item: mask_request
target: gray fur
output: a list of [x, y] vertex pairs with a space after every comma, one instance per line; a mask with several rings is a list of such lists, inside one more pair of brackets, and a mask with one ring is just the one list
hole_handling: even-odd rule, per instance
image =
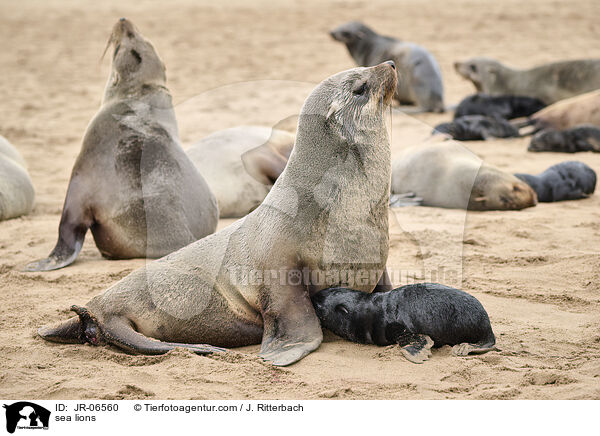
[[589, 151], [596, 152], [600, 152], [600, 128], [592, 125], [584, 125], [560, 131], [552, 129], [544, 130], [535, 134], [532, 138], [527, 151], [536, 152], [540, 152], [545, 151], [571, 153]]
[[597, 177], [595, 171], [583, 162], [573, 161], [566, 161], [552, 166], [540, 174], [536, 175], [532, 175], [519, 173], [514, 175], [528, 184], [536, 191], [539, 202], [551, 202], [586, 198], [593, 194], [595, 189]]
[[538, 99], [524, 96], [505, 95], [497, 96], [492, 96], [481, 93], [478, 93], [464, 98], [457, 107], [454, 114], [454, 120], [467, 115], [482, 115], [488, 117], [507, 119], [519, 118], [528, 116], [546, 107], [545, 103]]
[[361, 23], [357, 22], [349, 22], [337, 28], [330, 32], [331, 36], [336, 40], [345, 44], [350, 54], [359, 66], [369, 66], [376, 65], [387, 60], [393, 60], [397, 67], [398, 83], [395, 98], [400, 104], [414, 104], [426, 111], [435, 112], [444, 112], [443, 91], [443, 85], [440, 68], [434, 57], [424, 48], [413, 43], [401, 41], [397, 39], [380, 35]]
[[[220, 231], [133, 272], [86, 305], [103, 340], [134, 352], [146, 352], [156, 340], [192, 344], [205, 343], [229, 347], [262, 343], [260, 356], [276, 365], [289, 365], [319, 347], [323, 334], [308, 295], [333, 285], [354, 286], [366, 292], [373, 290], [384, 270], [389, 249], [388, 212], [390, 173], [390, 148], [384, 121], [384, 112], [389, 105], [396, 85], [396, 74], [388, 63], [370, 68], [357, 68], [332, 76], [316, 87], [304, 104], [298, 126], [297, 140], [287, 165], [262, 204], [250, 214]], [[81, 335], [73, 335], [75, 321], [68, 321], [60, 326], [41, 329], [40, 335], [50, 340], [80, 342]], [[364, 269], [378, 273], [366, 280], [350, 280]], [[161, 341], [163, 353], [169, 348]]]
[[141, 35], [130, 21], [122, 19], [115, 26], [109, 42], [115, 46], [111, 71], [100, 110], [91, 121], [84, 135], [81, 151], [73, 167], [59, 228], [59, 239], [49, 258], [28, 264], [27, 271], [45, 271], [63, 267], [74, 261], [82, 245], [87, 230], [91, 228], [96, 245], [104, 257], [116, 259], [143, 257], [158, 258], [214, 232], [219, 217], [216, 202], [208, 186], [180, 146], [176, 121], [170, 94], [166, 86], [165, 67], [150, 42]]
[[519, 136], [519, 130], [508, 121], [498, 117], [493, 117], [478, 115], [466, 115], [459, 118], [455, 118], [452, 122], [441, 123], [435, 127], [433, 133], [441, 133], [446, 134], [459, 141], [480, 140], [484, 140], [496, 138], [507, 138]]
[[547, 64], [524, 70], [519, 70], [508, 67], [493, 59], [482, 57], [476, 57], [463, 62], [455, 62], [455, 70], [464, 78], [470, 80], [478, 91], [492, 96], [515, 95], [537, 98], [547, 104], [588, 92], [600, 88], [600, 60], [595, 59], [564, 61]]

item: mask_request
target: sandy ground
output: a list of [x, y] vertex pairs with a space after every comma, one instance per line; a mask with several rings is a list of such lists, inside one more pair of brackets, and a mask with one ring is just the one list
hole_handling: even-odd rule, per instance
[[[204, 1], [140, 2], [126, 7], [117, 2], [35, 1], [0, 2], [0, 63], [3, 74], [0, 89], [0, 133], [8, 138], [25, 157], [38, 195], [32, 215], [0, 223], [0, 398], [62, 399], [91, 398], [218, 399], [249, 398], [313, 399], [326, 398], [361, 399], [600, 399], [600, 207], [599, 194], [585, 200], [541, 205], [524, 211], [473, 213], [432, 208], [404, 208], [392, 212], [390, 264], [421, 278], [440, 270], [439, 281], [460, 286], [480, 299], [489, 313], [501, 351], [468, 358], [453, 358], [447, 348], [434, 351], [431, 361], [419, 366], [403, 360], [397, 348], [351, 344], [329, 334], [320, 348], [297, 364], [281, 370], [256, 359], [257, 345], [210, 357], [199, 357], [179, 349], [159, 357], [131, 356], [111, 348], [49, 344], [34, 336], [37, 327], [68, 317], [70, 304], [82, 304], [145, 262], [103, 260], [89, 236], [76, 264], [60, 271], [33, 274], [19, 272], [25, 263], [46, 256], [54, 245], [68, 178], [86, 126], [98, 107], [109, 68], [109, 59], [98, 62], [114, 21], [122, 15], [132, 19], [157, 48], [166, 63], [170, 88], [177, 106], [182, 140], [186, 145], [215, 130], [242, 124], [272, 124], [297, 112], [312, 86], [329, 75], [354, 66], [344, 47], [330, 40], [326, 30], [357, 17], [382, 32], [420, 43], [432, 51], [442, 66], [448, 103], [455, 103], [474, 89], [453, 72], [452, 61], [483, 54], [522, 67], [567, 58], [600, 57], [598, 17], [600, 5], [596, 0], [566, 1], [372, 1], [330, 2], [326, 8], [318, 2], [240, 2], [219, 6]], [[600, 172], [600, 155], [581, 153], [576, 156], [526, 153], [526, 139], [469, 143], [471, 149], [489, 162], [509, 171], [539, 172], [559, 161], [578, 158]], [[431, 125], [449, 118], [451, 114], [408, 117], [394, 113], [392, 124], [393, 152], [423, 140]]]

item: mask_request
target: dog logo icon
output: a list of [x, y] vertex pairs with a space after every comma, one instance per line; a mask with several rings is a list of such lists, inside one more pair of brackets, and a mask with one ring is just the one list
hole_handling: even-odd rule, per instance
[[51, 412], [43, 407], [31, 402], [21, 401], [23, 402], [17, 402], [10, 405], [2, 405], [6, 410], [6, 428], [9, 433], [14, 433], [17, 428], [22, 429], [48, 429]]

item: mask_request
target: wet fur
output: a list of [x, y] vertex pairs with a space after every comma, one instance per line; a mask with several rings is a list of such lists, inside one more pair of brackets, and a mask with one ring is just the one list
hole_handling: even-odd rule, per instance
[[547, 105], [537, 98], [510, 95], [492, 96], [479, 93], [464, 98], [459, 104], [455, 111], [454, 118], [455, 120], [467, 115], [480, 115], [488, 117], [493, 117], [505, 119], [510, 119], [529, 116], [545, 107]]
[[503, 118], [478, 115], [466, 115], [459, 118], [456, 118], [451, 122], [442, 123], [436, 126], [433, 133], [441, 133], [446, 134], [459, 141], [480, 140], [485, 140], [495, 138], [519, 137], [519, 130]]
[[592, 152], [600, 152], [600, 128], [592, 125], [585, 125], [561, 131], [550, 129], [539, 132], [532, 137], [528, 150], [532, 152], [541, 152], [545, 151], [570, 153], [591, 151]]

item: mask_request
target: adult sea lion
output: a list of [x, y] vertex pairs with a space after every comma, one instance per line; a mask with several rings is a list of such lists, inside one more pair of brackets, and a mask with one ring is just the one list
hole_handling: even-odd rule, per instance
[[350, 22], [342, 25], [330, 32], [332, 38], [345, 44], [350, 54], [357, 64], [363, 66], [375, 65], [387, 60], [393, 60], [397, 68], [398, 83], [395, 98], [400, 104], [415, 104], [423, 110], [431, 112], [444, 112], [443, 85], [440, 68], [434, 57], [422, 47], [413, 43], [401, 41], [391, 37], [381, 36], [365, 25], [359, 22]]
[[368, 344], [385, 345], [400, 344], [403, 355], [412, 363], [422, 363], [431, 356], [430, 347], [453, 346], [453, 354], [460, 356], [471, 354], [481, 354], [495, 349], [495, 338], [487, 312], [476, 298], [463, 291], [435, 283], [423, 283], [404, 286], [387, 292], [369, 294], [345, 288], [333, 288], [324, 290], [311, 297], [317, 315], [322, 325], [337, 335], [350, 341]]
[[464, 98], [457, 107], [454, 114], [454, 120], [469, 115], [482, 115], [488, 117], [502, 118], [507, 120], [510, 119], [529, 116], [545, 107], [547, 105], [537, 98], [510, 95], [492, 96], [481, 93], [478, 93]]
[[492, 96], [511, 95], [517, 95], [537, 98], [547, 104], [588, 92], [600, 88], [600, 59], [594, 59], [563, 61], [542, 65], [531, 69], [519, 70], [508, 67], [493, 59], [482, 57], [476, 57], [463, 62], [455, 62], [454, 67], [458, 74], [464, 78], [470, 80], [478, 91]]
[[465, 115], [452, 121], [439, 124], [434, 128], [433, 134], [441, 133], [446, 134], [459, 141], [480, 140], [486, 140], [496, 138], [520, 137], [518, 128], [506, 120], [500, 117], [477, 115]]
[[528, 151], [537, 152], [547, 151], [571, 153], [585, 151], [600, 152], [600, 128], [592, 125], [584, 125], [560, 131], [551, 129], [538, 132], [532, 138], [528, 147]]
[[216, 132], [204, 138], [185, 151], [206, 180], [217, 201], [221, 217], [242, 217], [252, 211], [263, 201], [275, 181], [284, 169], [294, 144], [295, 136], [285, 131], [258, 126], [240, 126]]
[[39, 333], [44, 339], [60, 342], [110, 343], [131, 352], [154, 354], [164, 353], [176, 346], [187, 347], [199, 353], [214, 351], [210, 346], [192, 345], [202, 343], [230, 347], [262, 343], [260, 356], [276, 365], [289, 365], [317, 348], [322, 341], [322, 331], [309, 296], [330, 286], [346, 286], [370, 293], [383, 278], [389, 245], [388, 216], [390, 173], [390, 147], [384, 122], [384, 112], [389, 107], [396, 85], [396, 76], [392, 61], [370, 68], [357, 68], [334, 75], [317, 86], [304, 103], [298, 126], [297, 140], [287, 165], [262, 204], [250, 214], [218, 232], [187, 246], [132, 273], [100, 295], [88, 302], [85, 308], [73, 307], [78, 315], [58, 326], [40, 329]]
[[520, 173], [515, 174], [516, 177], [524, 181], [536, 191], [538, 201], [543, 202], [550, 202], [579, 199], [588, 197], [594, 193], [597, 177], [595, 171], [583, 162], [573, 161], [566, 161], [552, 166], [540, 174], [536, 175], [532, 175]]
[[391, 205], [395, 207], [402, 204], [404, 194], [411, 193], [421, 198], [423, 206], [428, 206], [474, 210], [517, 210], [537, 205], [537, 199], [534, 190], [528, 185], [514, 176], [484, 162], [463, 146], [451, 141], [426, 143], [422, 145], [405, 149], [394, 161], [392, 165]]
[[522, 127], [529, 125], [534, 126], [536, 130], [547, 129], [563, 130], [586, 124], [600, 127], [600, 89], [595, 91], [587, 93], [563, 100], [553, 104], [537, 112], [530, 116], [527, 122], [521, 124]]
[[4, 137], [0, 136], [0, 221], [15, 218], [30, 213], [33, 207], [35, 194], [33, 185], [25, 166], [25, 162], [19, 153]]
[[87, 229], [91, 229], [96, 245], [104, 257], [118, 259], [142, 257], [155, 258], [169, 253], [211, 233], [216, 229], [218, 214], [216, 201], [205, 182], [179, 144], [177, 125], [169, 91], [166, 87], [165, 67], [151, 43], [145, 39], [130, 21], [123, 18], [115, 24], [107, 47], [113, 44], [112, 70], [107, 83], [101, 108], [90, 123], [84, 135], [81, 151], [73, 168], [59, 227], [59, 239], [49, 257], [26, 265], [26, 271], [45, 271], [61, 268], [73, 262], [81, 249]]

